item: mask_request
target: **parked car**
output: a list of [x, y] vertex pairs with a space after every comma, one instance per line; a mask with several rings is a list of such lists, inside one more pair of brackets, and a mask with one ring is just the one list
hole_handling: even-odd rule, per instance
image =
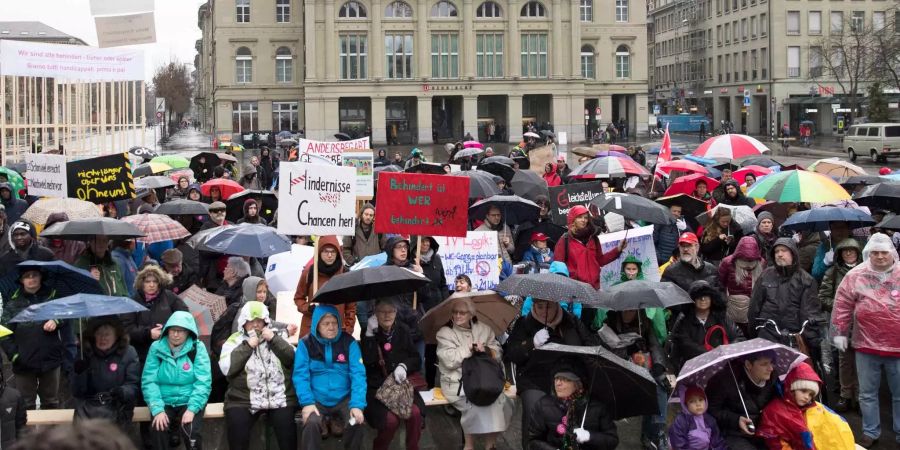
[[888, 157], [900, 157], [900, 124], [894, 123], [869, 123], [865, 124], [852, 125], [844, 136], [843, 144], [850, 160], [855, 161], [859, 155], [869, 155], [875, 163], [884, 163]]

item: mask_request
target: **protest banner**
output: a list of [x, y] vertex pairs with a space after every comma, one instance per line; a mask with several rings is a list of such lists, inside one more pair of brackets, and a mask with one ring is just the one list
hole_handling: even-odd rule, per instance
[[374, 194], [374, 181], [373, 177], [374, 171], [374, 157], [371, 151], [365, 152], [350, 152], [342, 154], [342, 161], [341, 165], [347, 167], [354, 167], [356, 170], [356, 192], [358, 197], [370, 199]]
[[68, 162], [66, 167], [68, 188], [68, 197], [75, 198], [95, 203], [106, 203], [112, 201], [135, 198], [135, 189], [128, 152], [110, 155]]
[[345, 152], [367, 150], [371, 148], [369, 137], [366, 137], [347, 141], [333, 142], [316, 141], [300, 138], [297, 145], [300, 162], [310, 162], [307, 155], [312, 155], [324, 157], [331, 159], [334, 164], [341, 164], [341, 154]]
[[86, 46], [42, 43], [8, 40], [0, 40], [0, 75], [53, 78], [58, 80], [101, 81], [127, 81], [144, 79], [144, 56], [141, 50], [130, 48], [120, 48], [102, 49]]
[[98, 47], [103, 48], [152, 43], [156, 43], [156, 37], [154, 15], [152, 11], [143, 13], [117, 16], [95, 17], [95, 24], [98, 40]]
[[68, 196], [68, 190], [66, 156], [62, 155], [27, 153], [25, 155], [26, 169], [26, 175], [28, 179], [28, 194], [40, 197], [51, 197], [64, 198]]
[[603, 193], [601, 181], [579, 183], [567, 184], [549, 188], [550, 215], [553, 223], [562, 226], [567, 226], [567, 215], [570, 208], [577, 205], [586, 205], [593, 199]]
[[379, 177], [377, 195], [377, 211], [375, 225], [376, 232], [433, 236], [451, 236], [462, 237], [466, 236], [468, 213], [469, 178], [415, 173], [398, 173], [382, 172]]
[[441, 256], [448, 290], [453, 291], [456, 276], [462, 274], [469, 276], [472, 281], [472, 291], [493, 289], [499, 283], [500, 263], [498, 236], [496, 231], [469, 231], [464, 237], [433, 236], [439, 246], [437, 253]]
[[287, 235], [336, 235], [340, 236], [353, 235], [355, 231], [356, 171], [351, 167], [320, 165], [298, 162], [282, 162], [280, 166], [279, 189], [278, 232]]
[[130, 0], [126, 1], [118, 0], [90, 0], [90, 9], [92, 17], [93, 16], [130, 14], [150, 11], [154, 11], [154, 0]]
[[628, 242], [626, 248], [616, 260], [602, 267], [600, 274], [601, 290], [610, 287], [621, 280], [621, 264], [629, 256], [633, 256], [642, 262], [641, 271], [646, 281], [660, 281], [660, 276], [653, 239], [653, 224], [639, 228], [604, 234], [599, 237], [602, 251], [607, 252], [615, 248], [624, 237]]

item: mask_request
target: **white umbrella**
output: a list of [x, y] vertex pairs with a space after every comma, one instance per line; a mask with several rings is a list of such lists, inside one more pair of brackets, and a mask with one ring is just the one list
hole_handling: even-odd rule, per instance
[[293, 244], [290, 251], [276, 254], [269, 257], [265, 273], [265, 278], [271, 292], [294, 291], [296, 288], [303, 269], [312, 258], [314, 254], [314, 247], [302, 245]]
[[720, 204], [714, 208], [697, 216], [696, 219], [701, 225], [705, 225], [720, 207], [730, 209], [732, 216], [732, 220], [740, 226], [742, 231], [746, 234], [753, 233], [757, 227], [758, 221], [753, 211], [750, 207], [743, 205], [736, 206]]
[[540, 139], [540, 135], [536, 134], [538, 133], [531, 132], [527, 132], [522, 136], [526, 137], [530, 137], [538, 139]]

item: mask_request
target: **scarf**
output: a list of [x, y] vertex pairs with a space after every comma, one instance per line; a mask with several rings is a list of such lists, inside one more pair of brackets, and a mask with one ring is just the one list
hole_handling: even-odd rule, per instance
[[155, 294], [151, 294], [143, 293], [145, 303], [151, 303], [157, 299], [160, 295], [160, 291], [158, 290]]
[[[340, 258], [336, 258], [332, 264], [326, 264], [324, 260], [319, 255], [318, 260], [318, 271], [320, 275], [325, 275], [330, 277], [336, 274], [343, 266], [342, 262]], [[311, 285], [313, 280], [314, 271], [310, 270], [308, 274], [307, 281], [308, 284]]]
[[578, 391], [569, 398], [559, 399], [563, 410], [565, 411], [565, 415], [561, 419], [560, 423], [556, 428], [556, 432], [563, 436], [563, 442], [560, 449], [565, 450], [576, 450], [581, 448], [576, 439], [574, 432], [575, 429], [580, 427], [580, 421], [576, 413], [576, 409], [579, 402], [583, 397], [583, 391]]
[[426, 253], [420, 255], [420, 263], [423, 264], [429, 264], [434, 255], [435, 254], [433, 249], [429, 249]]

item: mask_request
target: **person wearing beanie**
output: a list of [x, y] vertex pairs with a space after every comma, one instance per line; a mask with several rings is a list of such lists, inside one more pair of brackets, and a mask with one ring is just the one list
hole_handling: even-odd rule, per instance
[[8, 230], [7, 239], [10, 249], [0, 257], [0, 276], [5, 274], [19, 263], [27, 260], [48, 261], [54, 260], [55, 256], [53, 252], [39, 243], [35, 225], [30, 221], [26, 219], [19, 219], [12, 222]]
[[762, 211], [757, 217], [758, 223], [753, 235], [757, 242], [760, 252], [766, 259], [767, 265], [771, 265], [773, 261], [770, 256], [773, 245], [778, 236], [778, 231], [774, 219], [774, 215], [767, 211]]
[[17, 192], [15, 193], [11, 184], [7, 182], [0, 182], [0, 203], [4, 206], [9, 221], [14, 222], [19, 219], [24, 212], [28, 209], [29, 205], [24, 199], [18, 198]]
[[523, 254], [522, 262], [530, 263], [533, 273], [539, 273], [543, 270], [546, 270], [553, 261], [553, 252], [547, 245], [548, 238], [544, 233], [536, 232], [531, 234], [531, 244], [529, 249]]
[[161, 257], [162, 267], [173, 279], [170, 289], [175, 293], [180, 295], [190, 288], [190, 286], [199, 284], [199, 278], [197, 272], [189, 265], [184, 263], [183, 253], [178, 249], [170, 249], [163, 252]]
[[668, 431], [670, 446], [671, 450], [727, 450], [728, 446], [720, 432], [714, 418], [707, 413], [708, 407], [705, 391], [699, 386], [688, 386], [681, 385], [679, 389], [679, 397], [682, 410], [676, 417]]
[[[353, 236], [346, 236], [342, 238], [342, 254], [345, 265], [352, 266], [368, 256], [375, 255], [383, 251], [383, 235], [374, 231], [375, 206], [367, 202], [360, 209], [357, 219], [355, 230]], [[371, 312], [371, 301], [361, 301], [356, 304], [357, 319], [364, 331]]]

